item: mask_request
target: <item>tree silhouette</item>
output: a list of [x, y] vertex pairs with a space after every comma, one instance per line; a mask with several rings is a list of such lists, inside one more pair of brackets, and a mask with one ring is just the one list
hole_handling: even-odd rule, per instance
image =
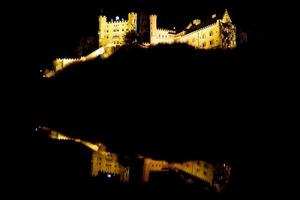
[[76, 55], [79, 57], [84, 56], [88, 54], [97, 49], [97, 38], [94, 36], [82, 36], [80, 40], [78, 46], [75, 51]]
[[131, 45], [134, 44], [138, 43], [140, 38], [139, 37], [138, 33], [136, 31], [132, 30], [133, 31], [129, 31], [125, 36], [124, 40], [125, 44]]

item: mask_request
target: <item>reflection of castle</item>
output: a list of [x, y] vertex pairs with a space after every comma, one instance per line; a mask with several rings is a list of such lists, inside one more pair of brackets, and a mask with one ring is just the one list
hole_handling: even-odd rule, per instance
[[142, 179], [145, 183], [149, 181], [150, 173], [153, 172], [159, 172], [164, 170], [165, 169], [173, 169], [178, 171], [179, 170], [186, 173], [191, 175], [211, 185], [213, 184], [214, 172], [214, 166], [208, 162], [195, 160], [183, 162], [181, 163], [176, 162], [172, 163], [168, 163], [167, 161], [154, 160], [149, 158], [145, 158], [144, 160], [143, 171], [143, 175]]
[[93, 151], [92, 153], [91, 166], [91, 175], [93, 176], [97, 176], [102, 173], [117, 176], [119, 176], [121, 182], [128, 182], [129, 180], [129, 167], [124, 167], [124, 166], [120, 164], [118, 155], [114, 153], [112, 153], [106, 150], [106, 146], [100, 143], [95, 144], [81, 139], [77, 138], [70, 137], [46, 127], [40, 127], [41, 130], [46, 131], [49, 135], [50, 138], [57, 140], [67, 140], [72, 141], [83, 144], [84, 145]]
[[92, 176], [98, 176], [100, 172], [101, 173], [105, 173], [109, 174], [118, 175], [120, 176], [120, 181], [123, 182], [128, 182], [129, 180], [129, 167], [125, 167], [119, 163], [118, 156], [117, 154], [106, 151], [106, 149], [104, 145], [103, 148], [95, 152], [93, 152], [92, 157], [92, 165], [91, 172]]
[[83, 144], [90, 149], [94, 151], [92, 152], [91, 167], [91, 176], [95, 177], [104, 174], [111, 175], [119, 177], [121, 182], [128, 182], [131, 175], [137, 175], [132, 173], [141, 173], [141, 180], [138, 181], [147, 182], [151, 181], [151, 174], [159, 172], [163, 172], [165, 170], [172, 170], [178, 172], [177, 176], [181, 172], [188, 174], [196, 179], [200, 180], [212, 186], [213, 186], [213, 180], [215, 171], [215, 167], [210, 163], [203, 161], [195, 160], [183, 162], [168, 162], [164, 160], [156, 160], [148, 158], [141, 156], [137, 159], [142, 159], [143, 163], [141, 167], [141, 171], [132, 171], [130, 175], [131, 168], [129, 166], [125, 166], [120, 163], [120, 156], [115, 153], [109, 152], [106, 148], [106, 146], [100, 143], [93, 143], [77, 138], [70, 137], [59, 132], [50, 129], [46, 127], [40, 127], [40, 129], [47, 132], [50, 138], [57, 140], [68, 140]]

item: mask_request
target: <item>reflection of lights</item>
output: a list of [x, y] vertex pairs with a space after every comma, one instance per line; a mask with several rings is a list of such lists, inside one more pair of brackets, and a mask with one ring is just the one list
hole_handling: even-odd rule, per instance
[[111, 178], [111, 174], [107, 174], [107, 177], [110, 178]]

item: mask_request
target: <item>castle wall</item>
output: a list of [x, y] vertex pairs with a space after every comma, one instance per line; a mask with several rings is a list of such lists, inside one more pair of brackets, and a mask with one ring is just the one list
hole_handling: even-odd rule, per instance
[[108, 152], [100, 149], [98, 151], [94, 151], [92, 155], [92, 165], [91, 172], [92, 176], [96, 176], [100, 173], [108, 173], [121, 176], [120, 177], [120, 181], [123, 182], [128, 182], [129, 180], [129, 172], [130, 168], [129, 167], [125, 167], [123, 166], [119, 163], [117, 154]]
[[203, 49], [207, 49], [218, 48], [222, 47], [222, 40], [221, 33], [220, 29], [219, 22], [216, 23], [211, 25], [195, 31], [180, 37], [178, 41], [182, 43], [186, 43], [196, 48]]
[[207, 162], [203, 161], [186, 161], [188, 162], [180, 163], [174, 163], [169, 166], [174, 167], [192, 175], [199, 178], [204, 181], [209, 183], [211, 185], [213, 184], [214, 172], [214, 166], [211, 164]]
[[158, 44], [156, 43], [165, 43], [170, 44], [174, 43], [175, 37], [175, 32], [171, 30], [163, 29], [157, 29], [155, 37], [153, 38], [154, 42], [154, 43]]
[[149, 176], [151, 171], [161, 171], [163, 168], [168, 167], [168, 162], [164, 161], [154, 160], [149, 158], [145, 158], [144, 160], [143, 173], [142, 181], [144, 182], [148, 182], [149, 180]]
[[149, 158], [145, 158], [144, 161], [143, 172], [143, 176], [142, 178], [143, 182], [148, 182], [149, 180], [150, 173], [153, 172], [161, 171], [165, 168], [172, 168], [179, 169], [200, 179], [210, 184], [211, 185], [213, 184], [214, 172], [214, 166], [211, 164], [207, 162], [203, 161], [189, 161], [181, 163], [168, 163], [167, 161], [161, 160], [154, 160]]
[[[157, 28], [157, 15], [150, 15], [150, 45], [156, 45], [160, 43], [166, 43], [170, 44], [175, 43], [185, 43], [199, 49], [230, 48], [236, 48], [236, 27], [233, 25], [227, 10], [225, 12], [222, 18], [218, 19], [215, 23], [199, 29], [189, 33], [186, 33], [186, 31], [183, 31], [177, 34], [176, 34], [170, 30], [168, 30]], [[197, 25], [201, 24], [201, 20], [196, 19], [186, 27], [187, 29], [191, 28], [193, 24]], [[213, 15], [212, 18], [216, 18], [216, 15]]]
[[54, 71], [56, 72], [61, 70], [68, 66], [72, 65], [73, 64], [80, 63], [86, 60], [85, 57], [80, 57], [82, 58], [59, 58], [54, 60], [53, 63]]

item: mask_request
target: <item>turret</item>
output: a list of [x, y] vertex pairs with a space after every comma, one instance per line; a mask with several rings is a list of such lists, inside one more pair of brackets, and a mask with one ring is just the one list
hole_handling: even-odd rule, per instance
[[232, 21], [226, 8], [223, 16], [222, 18], [222, 22], [224, 23], [232, 23]]
[[131, 12], [132, 13], [128, 13], [128, 24], [129, 30], [132, 30], [137, 31], [137, 13]]
[[150, 15], [150, 44], [156, 44], [156, 39], [157, 23], [157, 15]]
[[102, 16], [102, 14], [99, 18], [99, 33], [98, 31], [99, 39], [99, 47], [105, 46], [104, 45], [104, 40], [107, 27], [107, 18], [106, 16]]

